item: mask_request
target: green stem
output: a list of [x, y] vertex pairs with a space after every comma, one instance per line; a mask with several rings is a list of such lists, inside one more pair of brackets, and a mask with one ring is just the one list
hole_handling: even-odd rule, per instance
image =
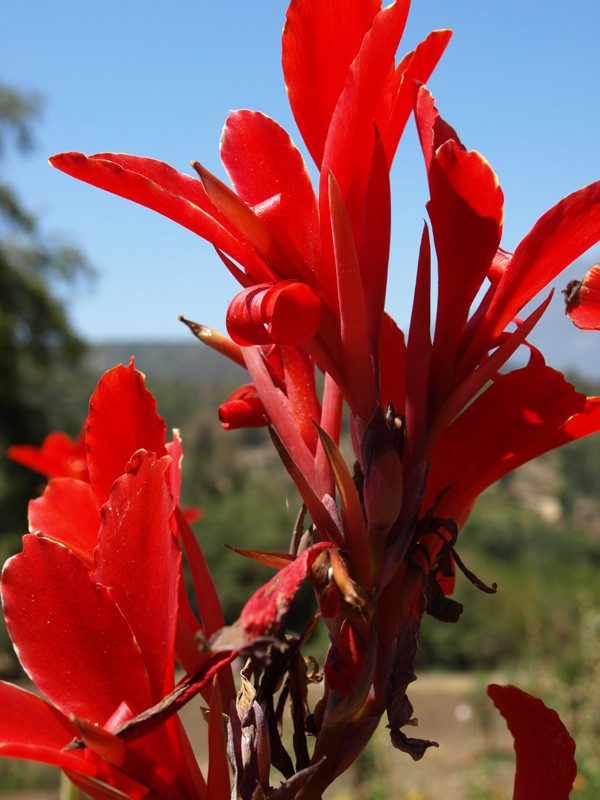
[[84, 800], [84, 795], [83, 791], [74, 785], [64, 773], [61, 773], [59, 796], [59, 800]]

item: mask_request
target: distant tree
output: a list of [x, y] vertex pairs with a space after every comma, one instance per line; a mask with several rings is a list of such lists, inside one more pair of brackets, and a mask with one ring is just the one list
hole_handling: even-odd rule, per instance
[[[84, 352], [84, 344], [71, 327], [62, 303], [54, 293], [59, 282], [70, 281], [91, 271], [80, 252], [59, 242], [47, 240], [41, 233], [36, 218], [26, 210], [13, 188], [4, 181], [0, 172], [0, 536], [9, 532], [23, 532], [25, 525], [25, 500], [35, 484], [25, 470], [9, 463], [4, 456], [7, 447], [14, 442], [38, 442], [47, 433], [51, 418], [47, 391], [58, 369], [73, 365]], [[5, 158], [10, 148], [24, 154], [33, 146], [32, 126], [40, 110], [39, 97], [12, 89], [0, 82], [0, 160]]]

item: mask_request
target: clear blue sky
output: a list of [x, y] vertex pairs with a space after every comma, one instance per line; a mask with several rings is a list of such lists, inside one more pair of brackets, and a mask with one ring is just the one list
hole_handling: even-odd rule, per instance
[[[287, 104], [280, 66], [280, 40], [287, 0], [213, 2], [116, 0], [4, 3], [0, 33], [1, 79], [14, 87], [41, 92], [45, 100], [35, 153], [25, 159], [13, 156], [2, 165], [27, 206], [42, 216], [46, 230], [62, 234], [84, 251], [99, 272], [93, 290], [80, 289], [69, 297], [70, 314], [80, 332], [89, 339], [174, 339], [187, 336], [176, 319], [179, 313], [223, 330], [226, 305], [238, 287], [219, 264], [211, 248], [189, 232], [151, 212], [87, 186], [49, 168], [46, 157], [65, 150], [130, 152], [161, 159], [186, 172], [193, 157], [222, 176], [218, 155], [219, 133], [230, 108], [258, 109], [276, 118], [301, 145]], [[505, 249], [512, 249], [543, 212], [566, 194], [600, 177], [600, 71], [598, 59], [600, 3], [578, 0], [488, 0], [482, 1], [414, 0], [400, 56], [434, 28], [451, 27], [455, 35], [430, 84], [442, 113], [457, 129], [466, 146], [484, 153], [498, 174], [506, 196]], [[425, 195], [421, 157], [412, 128], [400, 148], [395, 167], [394, 245], [389, 309], [403, 325], [408, 312], [413, 265], [424, 212]], [[600, 365], [599, 336], [573, 333], [562, 315], [560, 297], [542, 336], [560, 341], [564, 354], [573, 347]], [[598, 250], [586, 262], [600, 260]]]

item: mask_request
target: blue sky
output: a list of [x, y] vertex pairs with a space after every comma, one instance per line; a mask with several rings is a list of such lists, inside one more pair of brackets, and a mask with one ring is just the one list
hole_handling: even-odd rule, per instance
[[[44, 95], [44, 112], [37, 130], [37, 150], [26, 158], [11, 156], [2, 166], [26, 205], [42, 217], [45, 231], [59, 233], [82, 249], [99, 272], [94, 286], [69, 292], [69, 311], [78, 330], [90, 340], [186, 338], [177, 317], [180, 313], [222, 330], [227, 301], [239, 289], [218, 262], [211, 248], [189, 232], [151, 212], [72, 180], [48, 167], [45, 159], [58, 151], [122, 151], [159, 158], [186, 172], [193, 157], [222, 176], [218, 155], [219, 134], [230, 108], [257, 108], [277, 119], [301, 145], [288, 106], [280, 68], [280, 39], [287, 3], [283, 0], [213, 2], [182, 0], [168, 2], [56, 0], [52, 3], [5, 3], [0, 33], [1, 79], [7, 84]], [[455, 35], [430, 84], [442, 114], [458, 131], [466, 145], [483, 153], [497, 172], [506, 197], [505, 249], [512, 250], [541, 214], [568, 193], [600, 177], [600, 103], [597, 37], [600, 26], [600, 4], [584, 0], [488, 0], [484, 3], [414, 0], [400, 55], [409, 50], [433, 28], [452, 27]], [[410, 307], [411, 283], [426, 198], [421, 157], [411, 125], [399, 151], [394, 169], [394, 227], [389, 310], [404, 325]], [[595, 365], [591, 371], [600, 374], [600, 337], [571, 330], [557, 298], [540, 334], [558, 367], [574, 359]], [[576, 272], [600, 258], [596, 250]], [[562, 289], [570, 275], [557, 281]]]

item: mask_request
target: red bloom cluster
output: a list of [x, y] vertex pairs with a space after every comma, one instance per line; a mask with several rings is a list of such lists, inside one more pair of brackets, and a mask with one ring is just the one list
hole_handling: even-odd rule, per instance
[[[330, 636], [323, 696], [309, 722], [317, 740], [311, 757], [304, 742], [304, 722], [295, 717], [296, 768], [284, 752], [264, 697], [286, 673], [293, 685], [299, 642], [288, 643], [288, 656], [259, 662], [252, 684], [247, 676], [228, 720], [236, 797], [261, 797], [270, 793], [269, 756], [289, 781], [269, 796], [316, 798], [356, 758], [386, 711], [393, 744], [418, 759], [432, 743], [408, 737], [403, 731], [413, 712], [406, 696], [423, 613], [454, 622], [461, 609], [447, 596], [453, 584], [456, 537], [481, 491], [535, 455], [600, 429], [600, 398], [585, 398], [526, 341], [550, 301], [549, 295], [523, 320], [520, 312], [566, 267], [600, 239], [600, 181], [572, 194], [545, 213], [511, 255], [500, 247], [504, 198], [495, 175], [481, 154], [466, 150], [454, 129], [441, 118], [425, 85], [451, 35], [436, 30], [396, 64], [395, 58], [408, 13], [409, 1], [351, 0], [291, 0], [283, 36], [283, 69], [295, 121], [320, 174], [315, 194], [306, 165], [286, 132], [267, 116], [249, 111], [232, 112], [225, 126], [220, 151], [233, 191], [196, 162], [197, 179], [150, 159], [118, 154], [61, 154], [50, 162], [70, 175], [156, 210], [212, 242], [221, 261], [243, 286], [226, 313], [229, 338], [195, 325], [201, 339], [246, 367], [251, 378], [219, 410], [225, 428], [265, 424], [312, 520], [305, 531], [295, 531], [290, 555], [243, 552], [281, 570], [245, 607], [235, 650], [263, 637], [282, 637], [285, 613], [302, 579], [311, 580]], [[15, 573], [27, 574], [25, 593], [56, 579], [37, 565], [42, 547], [78, 564], [82, 589], [117, 605], [139, 648], [141, 694], [110, 695], [101, 710], [70, 708], [52, 686], [48, 697], [62, 710], [98, 724], [104, 732], [95, 750], [85, 722], [77, 728], [87, 759], [114, 736], [114, 726], [169, 697], [151, 719], [165, 718], [165, 736], [182, 737], [171, 713], [179, 702], [172, 694], [172, 655], [192, 671], [197, 654], [192, 636], [200, 626], [182, 596], [178, 545], [194, 548], [181, 514], [172, 515], [178, 494], [178, 442], [164, 448], [164, 428], [149, 419], [151, 437], [124, 393], [113, 413], [116, 430], [128, 419], [136, 433], [122, 439], [97, 424], [93, 402], [86, 437], [90, 482], [68, 477], [32, 505], [33, 525], [40, 530], [4, 571], [7, 618], [23, 653], [42, 631], [24, 621]], [[390, 169], [405, 123], [414, 111], [431, 196], [420, 250], [412, 316], [406, 336], [384, 311], [391, 226]], [[140, 620], [140, 594], [117, 596], [127, 570], [141, 576], [161, 571], [162, 632], [150, 634]], [[153, 790], [162, 798], [160, 780], [177, 787], [182, 796], [201, 796], [199, 772], [191, 767], [180, 738], [171, 738], [175, 778], [157, 768]], [[133, 515], [131, 524], [142, 534], [149, 512], [158, 544], [135, 563], [139, 538], [126, 535], [132, 552], [121, 557], [124, 505], [156, 491]], [[212, 634], [224, 625], [202, 559], [194, 554], [203, 634]], [[567, 296], [569, 314], [585, 328], [596, 311], [598, 272], [593, 272]], [[516, 719], [530, 714], [529, 702], [515, 691], [496, 688], [492, 694], [518, 738], [524, 729]], [[515, 797], [567, 797], [566, 783], [534, 789], [518, 778]], [[348, 406], [355, 463], [351, 468], [339, 452], [343, 407]], [[541, 775], [536, 753], [524, 745], [519, 751], [520, 774]], [[214, 741], [223, 743], [214, 720], [231, 691], [222, 678], [211, 711]], [[521, 345], [529, 347], [529, 362], [522, 368], [500, 372]], [[78, 491], [79, 519], [64, 521], [60, 511]], [[109, 626], [94, 595], [91, 630]], [[437, 307], [431, 318], [432, 238], [435, 252]], [[68, 618], [67, 609], [54, 609], [52, 619]]]
[[[176, 716], [171, 716], [141, 739], [119, 736], [119, 729], [156, 705], [173, 691], [175, 660], [194, 673], [196, 690], [229, 702], [235, 696], [231, 675], [226, 673], [233, 651], [199, 653], [197, 634], [208, 637], [224, 625], [219, 602], [195, 538], [177, 506], [180, 480], [181, 445], [176, 436], [165, 445], [166, 430], [142, 377], [131, 365], [106, 372], [92, 398], [84, 436], [78, 445], [67, 446], [60, 434], [50, 434], [37, 454], [35, 448], [13, 448], [13, 456], [52, 477], [42, 496], [29, 503], [30, 533], [23, 538], [23, 552], [7, 561], [2, 573], [1, 592], [6, 624], [24, 669], [49, 702], [0, 682], [3, 713], [0, 722], [0, 750], [4, 756], [31, 758], [60, 766], [77, 786], [97, 798], [208, 797], [207, 786], [193, 756], [189, 740]], [[182, 570], [182, 552], [185, 548], [192, 569], [202, 621], [194, 616], [186, 596]], [[228, 765], [220, 750], [213, 759], [227, 775]], [[75, 450], [81, 463], [76, 477], [72, 463]], [[222, 670], [221, 678], [213, 684], [213, 676]]]

